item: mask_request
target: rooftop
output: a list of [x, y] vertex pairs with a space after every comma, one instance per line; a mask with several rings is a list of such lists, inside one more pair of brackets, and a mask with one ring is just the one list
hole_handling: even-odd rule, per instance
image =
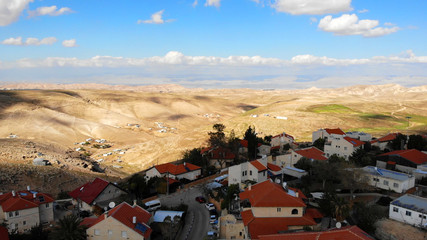
[[339, 128], [333, 129], [325, 128], [327, 129], [323, 129], [329, 134], [334, 134], [341, 135], [345, 135], [345, 133]]
[[170, 174], [177, 175], [201, 169], [201, 167], [195, 165], [190, 163], [186, 163], [178, 165], [175, 165], [171, 163], [164, 163], [166, 164], [162, 164], [154, 166], [157, 170], [161, 174], [169, 172]]
[[365, 144], [365, 142], [352, 138], [348, 137], [344, 137], [344, 139], [350, 143], [355, 147], [357, 147]]
[[392, 205], [399, 206], [404, 208], [409, 209], [427, 214], [427, 199], [418, 196], [406, 194], [399, 198], [391, 202]]
[[98, 196], [110, 183], [100, 178], [96, 178], [94, 181], [86, 183], [83, 185], [70, 192], [69, 194], [72, 198], [81, 200], [88, 204], [92, 204], [92, 203]]
[[418, 165], [421, 164], [423, 164], [427, 162], [427, 154], [415, 149], [409, 149], [407, 150], [399, 150], [386, 153], [379, 155], [380, 156], [399, 156], [408, 160]]
[[295, 151], [295, 152], [304, 157], [309, 159], [320, 160], [326, 160], [328, 159], [324, 156], [324, 152], [315, 147], [308, 147], [310, 148], [300, 149]]
[[413, 177], [404, 173], [392, 171], [391, 170], [383, 169], [372, 166], [367, 166], [361, 169], [370, 174], [375, 176], [379, 176], [400, 181], [405, 181]]
[[54, 198], [49, 195], [50, 194], [41, 193], [31, 190], [21, 191], [15, 192], [15, 196], [13, 196], [12, 192], [7, 193], [0, 195], [0, 205], [4, 212], [8, 212], [26, 209], [37, 207], [42, 204], [53, 202]]
[[258, 171], [263, 171], [267, 170], [267, 167], [265, 166], [257, 160], [252, 161], [250, 162], [252, 166], [253, 165], [256, 169], [257, 168]]

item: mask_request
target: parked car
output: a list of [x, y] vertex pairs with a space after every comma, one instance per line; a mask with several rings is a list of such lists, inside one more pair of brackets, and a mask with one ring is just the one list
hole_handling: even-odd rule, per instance
[[215, 215], [211, 215], [210, 218], [210, 222], [209, 220], [210, 224], [213, 224], [218, 223], [217, 216]]
[[216, 239], [217, 235], [218, 236], [217, 232], [213, 231], [208, 231], [207, 234], [207, 239]]
[[208, 210], [215, 210], [215, 208], [214, 204], [210, 203], [206, 203], [205, 205]]
[[196, 201], [200, 203], [206, 203], [206, 199], [202, 196], [199, 196], [195, 198]]

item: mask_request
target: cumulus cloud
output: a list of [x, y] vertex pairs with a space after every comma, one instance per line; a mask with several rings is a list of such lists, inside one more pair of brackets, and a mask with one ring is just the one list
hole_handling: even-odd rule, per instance
[[63, 46], [65, 47], [69, 47], [69, 48], [73, 47], [77, 47], [76, 41], [75, 39], [71, 39], [69, 40], [64, 40], [62, 43]]
[[326, 16], [320, 20], [318, 27], [320, 29], [327, 32], [331, 32], [337, 35], [361, 35], [365, 37], [377, 37], [387, 35], [398, 31], [400, 27], [393, 27], [389, 28], [383, 27], [378, 27], [380, 21], [376, 20], [371, 20], [367, 19], [363, 20], [359, 20], [356, 14], [344, 14], [338, 18], [334, 18], [330, 15]]
[[2, 41], [1, 44], [6, 45], [26, 46], [32, 46], [47, 45], [51, 45], [53, 44], [58, 40], [54, 37], [50, 37], [44, 38], [40, 40], [37, 38], [33, 38], [31, 37], [27, 38], [25, 42], [22, 39], [22, 37], [19, 37], [15, 38], [9, 38]]
[[71, 8], [65, 7], [58, 9], [57, 6], [53, 5], [55, 6], [50, 6], [40, 7], [33, 11], [28, 11], [29, 17], [43, 16], [44, 15], [57, 16], [66, 14], [74, 12], [70, 9]]
[[277, 10], [275, 11], [289, 13], [293, 15], [319, 15], [336, 13], [350, 11], [352, 10], [351, 4], [351, 0], [274, 0], [271, 6]]
[[33, 1], [34, 0], [1, 0], [0, 3], [0, 26], [6, 26], [16, 21], [17, 21], [23, 10], [27, 7], [29, 3]]
[[367, 9], [362, 9], [364, 10], [359, 10], [358, 13], [365, 13], [370, 11]]
[[196, 7], [198, 4], [198, 0], [195, 0], [192, 5], [192, 7]]
[[162, 24], [167, 22], [171, 22], [176, 21], [173, 19], [165, 20], [164, 21], [162, 17], [164, 10], [161, 10], [151, 15], [151, 19], [147, 20], [138, 20], [137, 23], [139, 24], [143, 23], [148, 24]]
[[222, 0], [206, 0], [204, 7], [205, 6], [211, 6], [220, 7], [220, 1]]

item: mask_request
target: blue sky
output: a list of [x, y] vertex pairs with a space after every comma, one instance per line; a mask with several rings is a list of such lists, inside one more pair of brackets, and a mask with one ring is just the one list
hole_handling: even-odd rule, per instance
[[196, 0], [70, 0], [64, 1], [42, 0], [1, 0], [0, 8], [0, 82], [96, 83], [145, 85], [175, 83], [190, 87], [221, 88], [289, 88], [334, 87], [362, 84], [378, 84], [395, 83], [407, 86], [427, 85], [427, 15], [427, 0], [406, 1], [330, 0]]

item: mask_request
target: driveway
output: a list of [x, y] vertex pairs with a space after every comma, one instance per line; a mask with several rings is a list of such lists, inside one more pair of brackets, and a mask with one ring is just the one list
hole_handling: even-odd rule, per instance
[[159, 198], [161, 202], [162, 206], [177, 206], [182, 203], [187, 204], [188, 206], [188, 210], [185, 221], [185, 224], [180, 234], [176, 239], [179, 240], [198, 240], [203, 239], [208, 231], [212, 230], [212, 227], [209, 222], [210, 215], [204, 204], [198, 203], [195, 198], [202, 195], [201, 185], [199, 186], [195, 186], [188, 189], [183, 190], [178, 193], [174, 193], [168, 196], [164, 195]]

